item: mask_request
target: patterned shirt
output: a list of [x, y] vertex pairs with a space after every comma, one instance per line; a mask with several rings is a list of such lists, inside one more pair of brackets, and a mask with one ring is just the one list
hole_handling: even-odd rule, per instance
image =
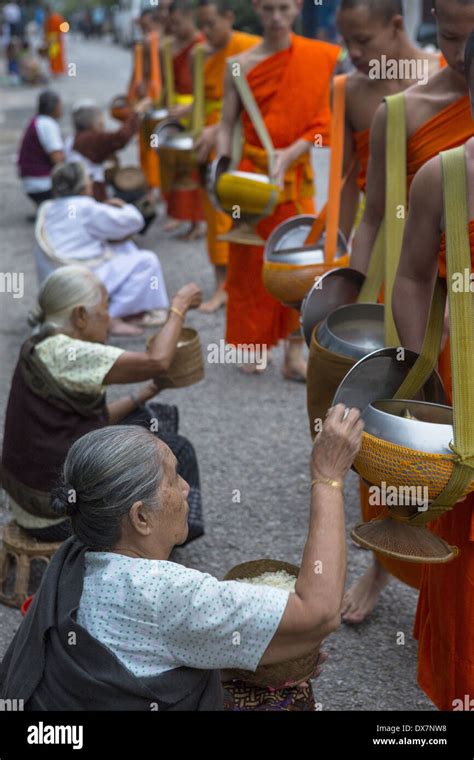
[[152, 676], [182, 666], [200, 669], [241, 668], [254, 671], [278, 627], [289, 598], [288, 592], [274, 588], [231, 581], [219, 581], [210, 575], [167, 561], [132, 558], [109, 552], [87, 552], [84, 584], [76, 621], [117, 656], [124, 666], [138, 677]]

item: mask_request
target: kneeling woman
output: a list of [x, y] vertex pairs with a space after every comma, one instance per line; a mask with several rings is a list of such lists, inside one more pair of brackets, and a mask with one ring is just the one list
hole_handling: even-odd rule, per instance
[[2, 485], [9, 495], [15, 520], [30, 535], [43, 541], [58, 541], [70, 536], [70, 522], [57, 516], [50, 508], [50, 491], [58, 476], [71, 444], [89, 431], [115, 423], [141, 424], [151, 428], [150, 419], [158, 419], [158, 435], [168, 443], [178, 459], [180, 474], [190, 482], [190, 539], [203, 534], [199, 473], [195, 452], [191, 443], [177, 433], [178, 420], [177, 409], [151, 403], [144, 407], [160, 390], [153, 382], [107, 405], [105, 391], [107, 385], [137, 383], [157, 378], [167, 371], [174, 357], [185, 313], [201, 303], [201, 292], [195, 284], [186, 285], [174, 297], [167, 323], [151, 341], [148, 352], [132, 352], [106, 345], [109, 321], [107, 292], [95, 274], [81, 266], [61, 267], [50, 275], [40, 290], [38, 307], [29, 320], [40, 328], [23, 346], [12, 382], [6, 415], [2, 457]]
[[[116, 334], [138, 334], [143, 331], [140, 327], [160, 326], [166, 319], [164, 311], [169, 305], [165, 282], [159, 258], [154, 252], [139, 249], [130, 237], [144, 228], [145, 219], [136, 207], [119, 199], [112, 199], [104, 203], [98, 203], [93, 197], [93, 184], [83, 164], [78, 162], [58, 165], [52, 173], [52, 186], [54, 199], [40, 205], [36, 226], [36, 254], [38, 273], [40, 284], [57, 266], [77, 264], [86, 266], [96, 273], [107, 289], [110, 297], [111, 331]], [[135, 324], [123, 321], [125, 317], [132, 318]]]
[[[24, 700], [26, 710], [222, 710], [223, 694], [219, 669], [238, 668], [254, 671], [258, 665], [285, 662], [313, 652], [339, 624], [345, 574], [344, 502], [341, 484], [359, 447], [362, 428], [358, 411], [338, 406], [331, 410], [313, 449], [311, 468], [313, 480], [308, 536], [294, 593], [235, 581], [220, 582], [208, 574], [167, 561], [174, 546], [185, 541], [188, 530], [188, 484], [179, 474], [176, 459], [168, 447], [143, 428], [119, 426], [93, 431], [74, 443], [64, 463], [62, 484], [53, 491], [52, 505], [59, 513], [72, 515], [73, 536], [61, 546], [47, 569], [40, 588], [0, 667], [0, 698]], [[324, 574], [314, 573], [315, 558], [322, 562]], [[235, 631], [240, 633], [240, 644], [235, 646]]]

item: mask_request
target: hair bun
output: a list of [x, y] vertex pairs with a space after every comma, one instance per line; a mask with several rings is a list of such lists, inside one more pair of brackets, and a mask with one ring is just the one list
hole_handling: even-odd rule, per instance
[[50, 502], [52, 510], [59, 516], [69, 516], [71, 517], [77, 514], [78, 510], [77, 503], [76, 491], [70, 484], [62, 483], [52, 489]]
[[42, 308], [38, 305], [28, 313], [28, 323], [31, 327], [35, 327], [43, 323], [45, 318], [45, 314]]

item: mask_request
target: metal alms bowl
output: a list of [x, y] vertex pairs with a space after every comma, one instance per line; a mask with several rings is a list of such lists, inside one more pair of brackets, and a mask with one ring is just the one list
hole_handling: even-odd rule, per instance
[[320, 324], [331, 312], [342, 306], [356, 303], [358, 297], [365, 280], [365, 275], [354, 269], [347, 267], [341, 267], [332, 270], [321, 276], [309, 291], [304, 300], [301, 309], [300, 323], [307, 345], [310, 345], [312, 333], [316, 325]]
[[[407, 349], [393, 348], [384, 348], [368, 355], [358, 362], [346, 375], [340, 384], [334, 397], [333, 404], [341, 403], [349, 407], [354, 407], [363, 412], [369, 404], [376, 400], [393, 398], [418, 358], [418, 354]], [[434, 370], [417, 397], [420, 400], [442, 405], [446, 404], [446, 396], [442, 382], [438, 373]]]
[[[279, 224], [272, 232], [265, 245], [264, 256], [266, 261], [277, 263], [288, 263], [297, 266], [323, 265], [324, 261], [325, 232], [318, 241], [309, 245], [304, 244], [315, 221], [315, 217], [311, 215], [298, 215]], [[347, 240], [339, 229], [337, 245], [336, 260], [348, 253]]]
[[382, 440], [418, 451], [431, 454], [452, 455], [449, 445], [453, 438], [453, 411], [452, 407], [427, 402], [390, 399], [373, 401], [369, 404], [363, 412], [364, 428], [365, 432]]
[[384, 307], [380, 304], [355, 304], [340, 307], [334, 311], [323, 321], [318, 330], [317, 338], [320, 345], [330, 351], [343, 356], [354, 358], [358, 360], [377, 349], [382, 348], [384, 344]]
[[206, 188], [209, 196], [214, 206], [220, 209], [220, 205], [219, 200], [216, 194], [216, 188], [219, 177], [230, 169], [231, 159], [226, 156], [219, 156], [208, 165], [206, 176]]

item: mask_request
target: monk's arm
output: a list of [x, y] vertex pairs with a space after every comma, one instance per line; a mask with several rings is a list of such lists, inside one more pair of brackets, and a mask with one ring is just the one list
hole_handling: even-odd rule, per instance
[[384, 217], [385, 207], [385, 183], [386, 179], [385, 164], [386, 107], [383, 103], [377, 111], [372, 127], [370, 141], [370, 155], [367, 178], [366, 204], [364, 214], [353, 242], [351, 258], [351, 266], [364, 274], [367, 273], [371, 255], [379, 229]]
[[232, 146], [233, 130], [239, 116], [241, 108], [240, 99], [233, 80], [234, 79], [231, 68], [228, 64], [226, 68], [224, 90], [224, 97], [221, 121], [217, 135], [217, 155], [231, 157], [232, 153]]
[[438, 270], [438, 260], [440, 244], [440, 223], [443, 211], [441, 160], [437, 157], [425, 165], [416, 176], [411, 189], [408, 219], [406, 223], [402, 252], [394, 287], [392, 303], [394, 318], [402, 346], [419, 353], [421, 350], [426, 329], [434, 287]]

